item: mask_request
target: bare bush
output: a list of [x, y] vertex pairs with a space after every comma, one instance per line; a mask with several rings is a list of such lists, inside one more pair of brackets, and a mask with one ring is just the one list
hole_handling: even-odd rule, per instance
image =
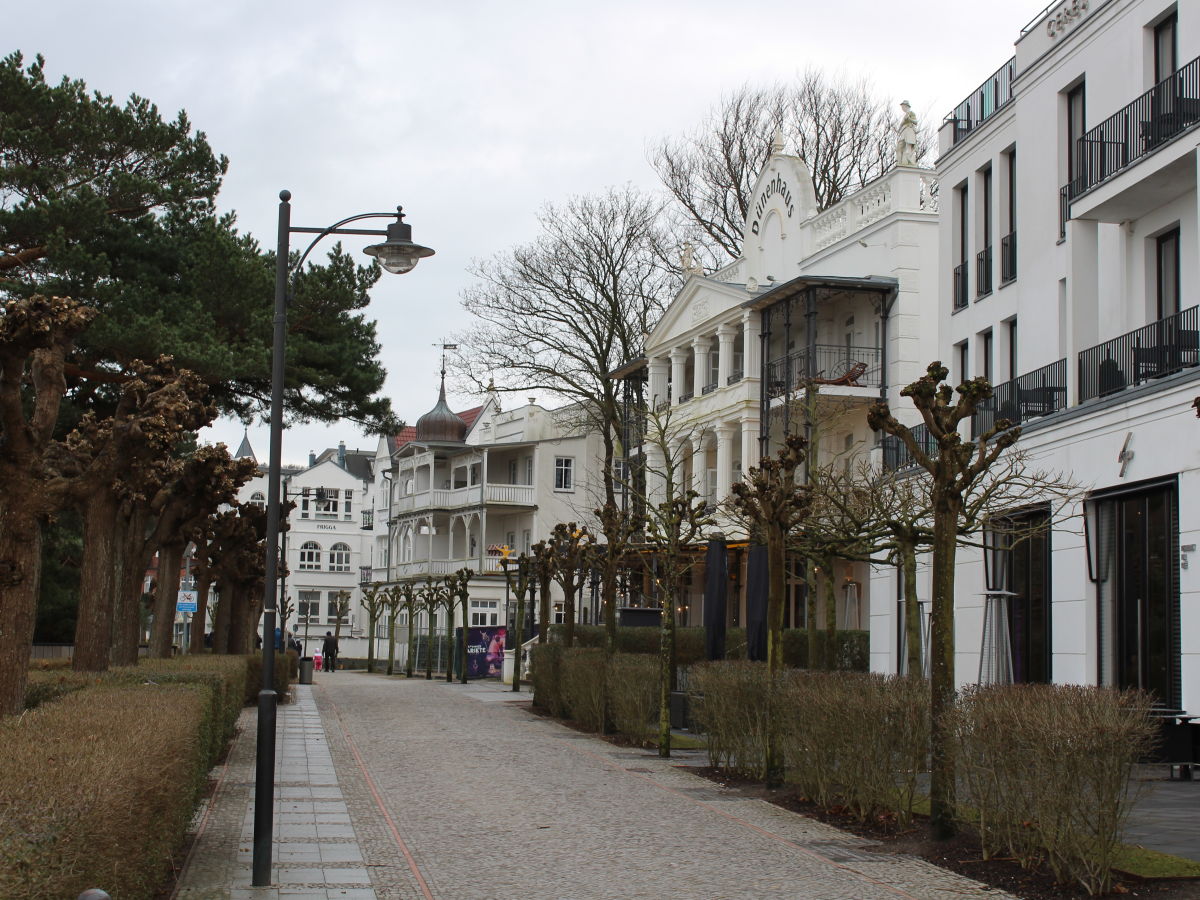
[[629, 737], [639, 745], [644, 746], [651, 742], [657, 729], [657, 721], [659, 709], [659, 681], [660, 677], [658, 661], [652, 656], [617, 653], [608, 661], [608, 679], [612, 720], [617, 731]]
[[563, 651], [561, 665], [561, 687], [566, 715], [590, 730], [603, 733], [605, 729], [606, 656], [603, 650], [575, 648]]
[[768, 700], [768, 670], [765, 663], [727, 661], [695, 665], [690, 671], [689, 684], [693, 717], [699, 728], [706, 734], [710, 764], [714, 767], [747, 777], [762, 778], [766, 776], [769, 713]]
[[561, 682], [562, 672], [561, 668], [563, 647], [557, 644], [546, 643], [537, 645], [531, 651], [531, 680], [533, 691], [533, 703], [556, 717], [563, 717], [565, 710]]
[[963, 802], [976, 811], [967, 817], [977, 829], [988, 853], [1008, 852], [1028, 868], [1044, 862], [1061, 883], [1078, 883], [1092, 895], [1111, 889], [1113, 863], [1124, 823], [1135, 798], [1136, 784], [1129, 778], [1133, 767], [1153, 746], [1155, 731], [1150, 715], [1151, 698], [1145, 693], [1066, 685], [1020, 685], [979, 688], [965, 692], [953, 718], [955, 751], [962, 776]]

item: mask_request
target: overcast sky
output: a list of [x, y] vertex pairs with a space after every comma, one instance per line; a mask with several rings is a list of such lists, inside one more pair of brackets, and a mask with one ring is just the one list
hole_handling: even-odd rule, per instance
[[[610, 2], [444, 0], [440, 3], [352, 2], [208, 0], [202, 3], [51, 0], [23, 5], [6, 23], [3, 50], [45, 54], [50, 78], [71, 75], [120, 100], [134, 92], [151, 99], [168, 118], [181, 108], [231, 164], [219, 200], [222, 210], [236, 210], [241, 228], [274, 247], [277, 194], [284, 187], [293, 193], [293, 224], [323, 227], [349, 215], [404, 206], [416, 240], [438, 251], [407, 276], [383, 276], [371, 297], [393, 406], [410, 424], [437, 400], [438, 343], [467, 325], [459, 295], [470, 282], [468, 264], [533, 238], [540, 205], [626, 183], [658, 188], [646, 151], [661, 138], [694, 128], [725, 90], [788, 79], [809, 65], [870, 78], [883, 96], [909, 100], [920, 115], [938, 121], [1010, 56], [1019, 30], [1043, 6], [1041, 0], [977, 3], [963, 0], [727, 2]], [[374, 449], [375, 441], [348, 425], [295, 427], [284, 438], [284, 460], [298, 462], [343, 438], [350, 448]], [[221, 422], [206, 437], [237, 446], [241, 423]], [[260, 460], [267, 456], [267, 429], [252, 425], [250, 435]], [[477, 397], [450, 397], [456, 410], [476, 404]]]

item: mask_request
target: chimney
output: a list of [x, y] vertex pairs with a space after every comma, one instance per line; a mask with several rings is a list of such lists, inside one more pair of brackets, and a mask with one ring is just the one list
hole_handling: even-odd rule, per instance
[[337, 459], [338, 465], [344, 469], [346, 465], [346, 447], [344, 441], [340, 441], [338, 446]]
[[316, 465], [316, 455], [314, 451], [310, 451], [309, 456], [309, 460], [308, 464], [310, 468]]

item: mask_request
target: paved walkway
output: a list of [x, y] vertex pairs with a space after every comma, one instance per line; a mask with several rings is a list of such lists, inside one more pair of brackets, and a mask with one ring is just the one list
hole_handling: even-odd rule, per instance
[[277, 900], [294, 897], [442, 900], [540, 900], [544, 898], [818, 898], [822, 900], [941, 900], [1007, 896], [913, 858], [873, 852], [869, 842], [698, 778], [681, 767], [705, 763], [699, 751], [660, 761], [653, 752], [617, 747], [529, 713], [511, 692], [490, 684], [467, 686], [346, 673], [323, 677], [315, 688], [299, 687], [297, 704], [280, 708], [280, 767], [277, 796], [276, 884], [269, 888], [250, 888], [254, 712], [249, 710], [210, 808], [197, 824], [200, 832], [176, 894], [182, 900]]

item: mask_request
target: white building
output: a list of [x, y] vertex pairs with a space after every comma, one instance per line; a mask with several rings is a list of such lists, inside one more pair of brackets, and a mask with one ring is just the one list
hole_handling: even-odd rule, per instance
[[[941, 230], [939, 267], [925, 276], [941, 288], [937, 317], [940, 353], [954, 379], [985, 374], [998, 386], [995, 401], [975, 427], [986, 428], [997, 413], [1022, 422], [1022, 445], [1041, 467], [1071, 475], [1087, 488], [1086, 522], [1056, 522], [1046, 537], [1025, 543], [1009, 560], [1013, 598], [1007, 614], [1015, 679], [1145, 687], [1169, 707], [1196, 710], [1200, 700], [1200, 580], [1188, 564], [1200, 535], [1200, 427], [1192, 406], [1200, 387], [1200, 349], [1197, 176], [1200, 158], [1200, 4], [1158, 0], [1070, 0], [1048, 8], [1017, 37], [1015, 56], [948, 115], [940, 131]], [[978, 552], [962, 551], [958, 568], [956, 662], [959, 682], [975, 681], [979, 668], [984, 584]], [[895, 672], [899, 647], [894, 585], [873, 594], [872, 659], [876, 669]], [[1045, 516], [1037, 507], [1021, 515]]]
[[[572, 409], [548, 410], [532, 402], [505, 412], [492, 391], [482, 406], [455, 414], [446, 406], [444, 384], [435, 407], [398, 436], [381, 438], [375, 459], [374, 557], [371, 581], [392, 585], [441, 577], [469, 567], [475, 574], [470, 584], [470, 626], [502, 625], [509, 621], [504, 602], [510, 596], [500, 562], [502, 546], [520, 554], [548, 536], [560, 521], [592, 525], [592, 511], [598, 504], [598, 462], [603, 458], [600, 436], [572, 417]], [[408, 621], [401, 615], [397, 622], [397, 657], [402, 659], [406, 650]], [[595, 621], [590, 598], [582, 598], [579, 621]], [[562, 622], [560, 593], [554, 590], [555, 621]], [[436, 631], [445, 632], [444, 611], [435, 621]], [[422, 634], [428, 623], [424, 613], [416, 623]], [[457, 615], [452, 626], [462, 625]]]
[[[899, 408], [899, 390], [919, 375], [936, 352], [936, 333], [927, 325], [936, 318], [937, 286], [925, 273], [937, 270], [937, 192], [930, 171], [909, 167], [895, 168], [831, 207], [818, 213], [811, 175], [803, 159], [787, 154], [778, 139], [753, 191], [743, 238], [743, 257], [710, 275], [692, 269], [675, 300], [647, 339], [644, 359], [622, 369], [621, 377], [646, 379], [646, 400], [661, 413], [670, 411], [667, 433], [669, 452], [684, 459], [684, 480], [713, 503], [723, 501], [746, 470], [777, 449], [784, 434], [805, 431], [806, 384], [816, 384], [819, 457], [824, 461], [871, 452], [877, 441], [865, 421], [868, 407], [883, 396]], [[850, 563], [834, 576], [857, 587], [839, 598], [839, 622], [865, 628], [870, 576], [866, 565]], [[804, 626], [800, 569], [793, 573], [785, 626]], [[697, 572], [683, 624], [702, 623], [701, 578]], [[726, 611], [729, 626], [745, 623], [745, 594]], [[730, 560], [737, 587], [746, 585], [744, 557], [736, 550]], [[662, 468], [655, 449], [647, 449], [648, 470]]]
[[[291, 604], [292, 613], [286, 626], [305, 642], [306, 654], [318, 649], [326, 631], [337, 631], [340, 601], [349, 598], [349, 607], [341, 617], [340, 648], [343, 658], [366, 657], [368, 620], [362, 606], [361, 583], [368, 579], [372, 564], [370, 530], [375, 454], [366, 451], [348, 450], [342, 442], [337, 448], [311, 455], [307, 468], [290, 467], [284, 470], [280, 489], [296, 507], [288, 514], [286, 532], [281, 533], [281, 555], [286, 559], [287, 571], [278, 602]], [[265, 505], [268, 494], [265, 466], [262, 471], [239, 491], [239, 501]], [[254, 455], [245, 439], [237, 456]]]

